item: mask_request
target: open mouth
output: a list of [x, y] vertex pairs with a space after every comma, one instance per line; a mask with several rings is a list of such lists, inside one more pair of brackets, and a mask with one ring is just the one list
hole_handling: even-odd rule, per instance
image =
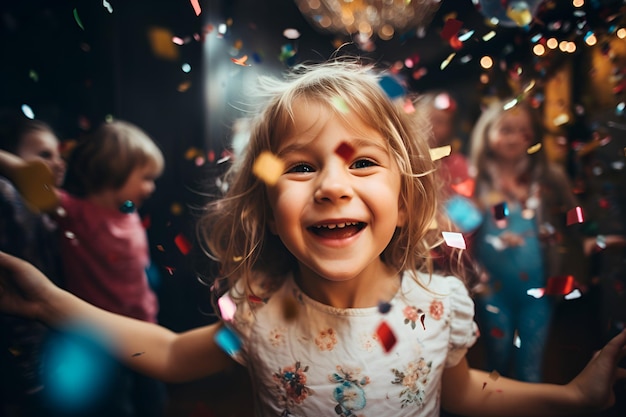
[[363, 222], [341, 222], [343, 223], [322, 224], [309, 227], [309, 230], [318, 236], [326, 238], [339, 239], [351, 237], [361, 231], [367, 225]]

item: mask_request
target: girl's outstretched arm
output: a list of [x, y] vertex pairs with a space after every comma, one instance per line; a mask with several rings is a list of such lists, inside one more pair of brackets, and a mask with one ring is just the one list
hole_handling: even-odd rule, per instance
[[220, 327], [218, 323], [179, 334], [173, 332], [161, 326], [111, 313], [96, 307], [57, 287], [32, 265], [22, 260], [4, 253], [0, 252], [0, 312], [38, 320], [52, 327], [62, 329], [66, 326], [80, 324], [96, 331], [107, 340], [114, 355], [120, 360], [137, 371], [168, 382], [181, 382], [201, 378], [226, 369], [235, 363], [223, 352], [214, 340], [214, 336]]
[[442, 407], [446, 410], [460, 415], [485, 417], [494, 416], [568, 416], [602, 410], [612, 405], [615, 401], [613, 387], [616, 380], [626, 378], [626, 370], [618, 367], [618, 363], [626, 354], [626, 329], [610, 341], [601, 351], [596, 354], [579, 375], [566, 385], [561, 385], [542, 383], [526, 383], [502, 377], [495, 378], [486, 372], [470, 369], [465, 358], [456, 366], [444, 371], [442, 386]]

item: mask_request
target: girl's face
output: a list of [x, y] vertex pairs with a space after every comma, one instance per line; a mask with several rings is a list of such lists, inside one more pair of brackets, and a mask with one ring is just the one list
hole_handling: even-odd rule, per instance
[[517, 162], [527, 156], [527, 149], [533, 144], [534, 136], [532, 120], [527, 111], [514, 108], [503, 113], [498, 120], [495, 121], [488, 131], [487, 137], [488, 141], [488, 145], [495, 157], [503, 162]]
[[141, 166], [135, 167], [122, 187], [114, 192], [115, 196], [115, 203], [117, 207], [121, 206], [125, 201], [132, 201], [137, 208], [141, 206], [145, 200], [149, 198], [155, 189], [155, 182], [159, 175], [160, 174], [154, 164], [148, 163]]
[[273, 217], [269, 224], [271, 230], [279, 236], [287, 248], [299, 261], [303, 278], [308, 274], [315, 279], [334, 281], [346, 281], [376, 270], [382, 266], [380, 255], [390, 241], [396, 228], [404, 222], [404, 212], [398, 207], [401, 183], [399, 169], [387, 150], [386, 140], [378, 132], [354, 117], [349, 126], [321, 104], [310, 102], [302, 102], [295, 106], [294, 127], [277, 150], [278, 157], [285, 163], [285, 169], [274, 186], [268, 186], [268, 195]]
[[64, 178], [66, 169], [66, 165], [60, 154], [59, 147], [59, 143], [57, 137], [51, 132], [43, 130], [35, 130], [27, 133], [23, 136], [17, 149], [16, 154], [25, 161], [34, 161], [36, 160], [44, 162], [53, 173], [55, 180], [55, 185], [58, 187], [62, 185]]

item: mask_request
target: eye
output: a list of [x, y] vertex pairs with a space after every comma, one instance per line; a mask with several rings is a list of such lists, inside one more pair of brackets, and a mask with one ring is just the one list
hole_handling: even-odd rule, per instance
[[37, 155], [43, 159], [50, 160], [48, 159], [52, 159], [52, 153], [48, 151], [42, 151]]
[[312, 166], [304, 163], [299, 163], [294, 165], [287, 170], [287, 173], [309, 173], [314, 172], [314, 170]]
[[367, 159], [360, 159], [356, 161], [350, 166], [350, 168], [361, 169], [370, 167], [374, 166], [378, 166], [377, 165], [374, 161]]

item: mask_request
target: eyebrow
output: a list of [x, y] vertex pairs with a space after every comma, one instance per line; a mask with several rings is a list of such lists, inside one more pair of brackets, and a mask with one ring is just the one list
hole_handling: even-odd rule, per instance
[[[373, 147], [378, 149], [383, 152], [388, 153], [389, 151], [388, 147], [386, 147], [384, 143], [378, 143], [381, 141], [376, 141], [368, 139], [360, 138], [349, 138], [342, 141], [342, 143], [345, 143], [357, 150], [360, 148]], [[279, 150], [276, 156], [280, 157], [293, 152], [298, 152], [306, 149], [309, 144], [315, 140], [315, 139], [301, 143], [293, 143]]]

